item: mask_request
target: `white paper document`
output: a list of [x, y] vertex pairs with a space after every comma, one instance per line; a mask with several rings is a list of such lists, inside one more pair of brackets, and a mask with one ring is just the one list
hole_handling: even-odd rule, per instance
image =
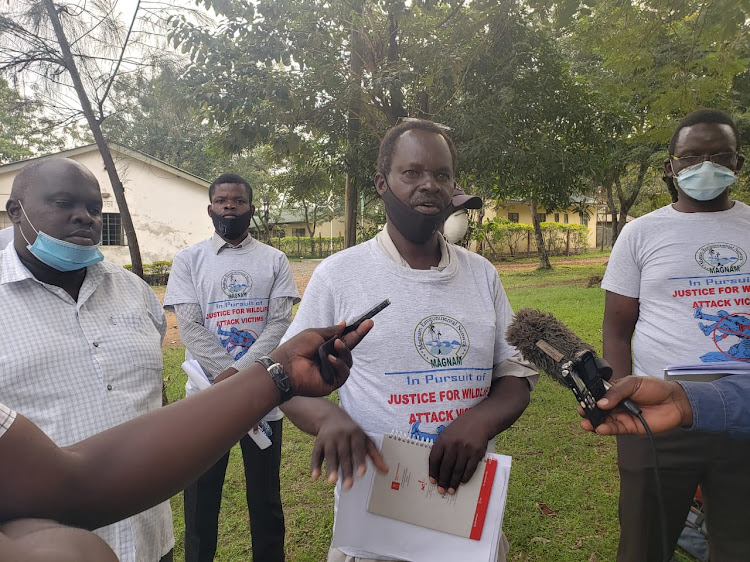
[[[358, 479], [350, 490], [343, 491], [337, 486], [338, 506], [334, 528], [332, 546], [346, 550], [347, 548], [375, 553], [381, 556], [412, 562], [454, 562], [458, 560], [469, 560], [479, 562], [495, 562], [506, 500], [512, 458], [504, 455], [488, 454], [487, 458], [497, 462], [489, 503], [487, 507], [483, 531], [478, 541], [368, 512], [368, 504], [375, 475], [375, 470], [368, 460], [368, 472]], [[379, 447], [383, 437], [372, 436]]]

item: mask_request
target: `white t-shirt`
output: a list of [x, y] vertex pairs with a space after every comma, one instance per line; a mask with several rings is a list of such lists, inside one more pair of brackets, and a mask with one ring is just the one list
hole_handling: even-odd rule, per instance
[[614, 247], [601, 287], [608, 291], [639, 300], [639, 314], [632, 342], [634, 374], [663, 378], [663, 370], [666, 365], [722, 361], [750, 361], [750, 265], [747, 260], [750, 247], [750, 207], [736, 201], [731, 209], [719, 212], [689, 213], [678, 212], [670, 205], [638, 218], [625, 226]]
[[[212, 246], [212, 240], [208, 239], [182, 250], [175, 255], [170, 274], [164, 305], [168, 309], [176, 304], [192, 303], [200, 305], [205, 326], [221, 343], [234, 360], [240, 359], [260, 336], [266, 325], [270, 299], [281, 297], [299, 298], [288, 260], [283, 252], [253, 239], [247, 240], [242, 248], [216, 253]], [[196, 393], [198, 389], [188, 380], [186, 391], [188, 395]], [[283, 416], [277, 408], [265, 419], [279, 419]], [[186, 349], [186, 359], [192, 359], [190, 352]]]
[[[450, 254], [443, 269], [415, 270], [392, 260], [374, 238], [364, 243], [329, 257], [315, 269], [297, 313], [282, 342], [307, 328], [331, 325], [341, 320], [350, 322], [386, 298], [392, 303], [373, 318], [375, 326], [353, 352], [353, 366], [347, 383], [339, 389], [340, 405], [366, 433], [381, 434], [395, 430], [423, 439], [432, 440], [461, 413], [484, 399], [492, 383], [493, 367], [517, 353], [505, 340], [504, 333], [513, 313], [495, 268], [485, 258], [449, 243], [443, 246]], [[345, 548], [348, 555], [370, 557], [379, 555]], [[493, 439], [488, 442], [488, 451], [494, 451]]]
[[517, 352], [504, 339], [505, 328], [512, 318], [512, 311], [495, 269], [487, 260], [461, 248], [450, 246], [450, 264], [443, 270], [417, 270], [402, 266], [388, 258], [374, 239], [325, 259], [315, 270], [298, 311], [283, 341], [307, 328], [331, 325], [340, 320], [351, 321], [386, 298], [392, 303], [374, 318], [375, 327], [353, 352], [354, 363], [349, 380], [339, 391], [341, 406], [365, 432], [382, 434], [394, 430], [434, 439], [440, 431], [465, 410], [483, 399], [489, 391], [494, 366]]

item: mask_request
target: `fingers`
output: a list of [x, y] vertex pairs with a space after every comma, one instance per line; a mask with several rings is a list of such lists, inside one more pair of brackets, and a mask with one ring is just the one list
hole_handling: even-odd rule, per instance
[[370, 318], [361, 323], [357, 329], [343, 336], [342, 340], [350, 350], [355, 348], [359, 343], [374, 326], [374, 323]]
[[622, 379], [606, 392], [605, 396], [596, 403], [598, 407], [605, 410], [610, 410], [617, 406], [620, 402], [634, 394], [638, 389], [642, 381], [640, 377], [629, 376]]
[[369, 457], [377, 470], [383, 473], [387, 473], [389, 469], [388, 465], [373, 441], [368, 438], [366, 442], [366, 452]]
[[324, 456], [323, 445], [320, 441], [316, 439], [312, 453], [311, 458], [311, 463], [310, 472], [312, 480], [317, 480], [321, 474], [321, 469]]

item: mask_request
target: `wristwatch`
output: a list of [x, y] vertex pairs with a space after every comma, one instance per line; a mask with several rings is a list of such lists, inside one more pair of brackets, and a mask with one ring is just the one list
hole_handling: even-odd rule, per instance
[[290, 379], [283, 366], [270, 356], [263, 356], [256, 360], [256, 362], [264, 366], [266, 369], [281, 393], [281, 401], [282, 403], [288, 400], [294, 396]]

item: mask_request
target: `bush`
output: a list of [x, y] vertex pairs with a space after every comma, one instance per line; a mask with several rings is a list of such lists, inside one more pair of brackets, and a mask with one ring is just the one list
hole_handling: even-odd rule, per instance
[[272, 245], [286, 254], [288, 258], [300, 258], [317, 259], [324, 258], [332, 254], [345, 248], [343, 236], [333, 237], [334, 238], [318, 236], [319, 237], [281, 237], [271, 238]]
[[[488, 241], [489, 251], [497, 257], [501, 255], [509, 255], [514, 258], [522, 253], [528, 254], [536, 252], [536, 242], [533, 229], [533, 225], [513, 222], [501, 217], [496, 217], [479, 225], [474, 229], [472, 237], [480, 246]], [[582, 249], [587, 247], [588, 239], [588, 229], [585, 225], [575, 224], [564, 224], [553, 222], [544, 222], [540, 224], [546, 248], [550, 255], [563, 255], [573, 253], [577, 253]]]

